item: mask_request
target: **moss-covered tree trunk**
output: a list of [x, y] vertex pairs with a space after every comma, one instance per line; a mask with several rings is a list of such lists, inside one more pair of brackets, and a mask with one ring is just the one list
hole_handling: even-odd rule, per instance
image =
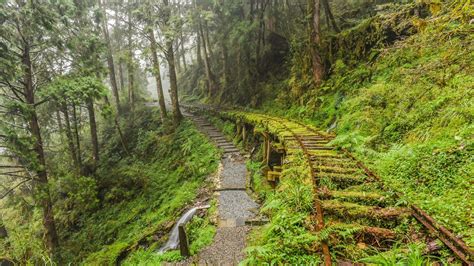
[[173, 48], [173, 44], [170, 40], [167, 44], [167, 53], [166, 55], [168, 63], [169, 68], [170, 90], [170, 94], [173, 110], [173, 120], [175, 125], [179, 124], [182, 118], [182, 114], [181, 114], [179, 105], [178, 96], [177, 78], [176, 74], [174, 53]]

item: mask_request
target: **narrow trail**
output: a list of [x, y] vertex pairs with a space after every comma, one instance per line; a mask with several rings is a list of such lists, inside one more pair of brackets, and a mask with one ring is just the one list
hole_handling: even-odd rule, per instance
[[247, 234], [251, 227], [246, 225], [246, 221], [255, 217], [259, 206], [252, 199], [246, 192], [246, 181], [247, 173], [245, 159], [240, 153], [238, 149], [218, 130], [202, 117], [193, 115], [184, 111], [184, 115], [194, 122], [200, 131], [209, 137], [223, 152], [216, 190], [216, 196], [218, 203], [218, 226], [213, 243], [202, 251], [196, 256], [187, 260], [185, 264], [196, 263], [200, 265], [236, 265], [243, 260], [245, 256], [243, 251], [246, 245]]

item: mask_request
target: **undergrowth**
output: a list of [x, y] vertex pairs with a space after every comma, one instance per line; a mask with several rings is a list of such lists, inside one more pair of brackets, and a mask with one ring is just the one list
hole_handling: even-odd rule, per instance
[[[210, 221], [217, 213], [217, 205], [215, 200], [213, 200], [211, 206], [204, 217], [194, 216], [186, 226], [186, 230], [189, 244], [190, 253], [192, 256], [197, 255], [200, 250], [212, 243], [216, 230], [216, 226]], [[168, 251], [161, 254], [157, 252], [156, 248], [141, 248], [131, 253], [123, 263], [123, 265], [160, 265], [165, 262], [177, 262], [185, 259], [180, 254], [179, 250]]]
[[266, 199], [261, 209], [262, 213], [269, 217], [270, 223], [255, 230], [253, 230], [249, 246], [246, 250], [248, 256], [242, 263], [252, 265], [264, 263], [275, 264], [294, 264], [317, 265], [320, 261], [319, 255], [314, 252], [314, 244], [317, 238], [315, 235], [311, 234], [309, 229], [313, 226], [311, 223], [310, 215], [312, 211], [313, 197], [311, 180], [309, 178], [308, 168], [302, 154], [297, 154], [292, 162], [291, 167], [287, 168], [283, 170], [280, 183], [274, 193], [265, 193]]
[[[117, 151], [122, 147], [116, 138], [106, 138], [103, 145], [105, 150], [101, 167], [97, 171], [97, 177], [61, 178], [55, 190], [54, 197], [58, 197], [56, 214], [61, 236], [62, 259], [66, 262], [96, 265], [110, 265], [116, 263], [145, 243], [152, 251], [164, 242], [164, 236], [184, 209], [195, 199], [200, 188], [205, 186], [206, 177], [217, 169], [218, 159], [218, 150], [188, 121], [184, 121], [175, 131], [160, 125], [158, 113], [142, 109], [130, 128], [124, 128], [124, 135], [129, 144], [129, 155]], [[207, 239], [196, 238], [191, 248], [195, 251], [205, 245], [212, 236], [213, 228], [207, 221], [193, 221], [196, 227], [202, 227]], [[104, 134], [112, 131], [105, 129]]]
[[355, 67], [346, 66], [342, 60], [335, 63], [333, 73], [321, 88], [310, 90], [303, 98], [303, 104], [286, 101], [286, 91], [275, 101], [269, 101], [262, 106], [262, 111], [301, 120], [312, 125], [334, 131], [338, 135], [331, 144], [349, 149], [380, 175], [385, 184], [402, 194], [405, 201], [419, 205], [442, 224], [461, 236], [470, 246], [474, 246], [472, 181], [474, 182], [474, 160], [472, 156], [474, 148], [474, 112], [474, 83], [472, 61], [474, 54], [472, 32], [473, 25], [459, 22], [446, 16], [423, 24], [418, 33], [381, 50], [375, 61], [368, 63], [361, 62]]

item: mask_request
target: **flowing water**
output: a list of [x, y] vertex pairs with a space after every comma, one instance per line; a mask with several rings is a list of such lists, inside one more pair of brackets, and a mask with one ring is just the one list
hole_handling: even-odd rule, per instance
[[207, 205], [203, 206], [193, 207], [182, 215], [178, 221], [174, 226], [171, 231], [168, 241], [159, 249], [158, 253], [163, 253], [169, 250], [173, 250], [178, 248], [179, 246], [179, 234], [178, 229], [179, 225], [185, 224], [189, 221], [191, 220], [191, 219], [199, 209], [205, 209], [210, 208], [210, 205]]

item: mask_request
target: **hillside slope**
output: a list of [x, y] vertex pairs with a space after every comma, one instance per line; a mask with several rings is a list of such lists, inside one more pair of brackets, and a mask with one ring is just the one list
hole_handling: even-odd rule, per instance
[[387, 185], [403, 193], [408, 201], [418, 204], [443, 224], [461, 236], [470, 246], [474, 245], [472, 185], [474, 181], [474, 124], [474, 89], [473, 64], [474, 60], [473, 37], [473, 24], [461, 22], [462, 18], [448, 15], [436, 17], [417, 22], [419, 32], [380, 50], [380, 54], [374, 61], [361, 61], [353, 68], [339, 59], [333, 67], [333, 72], [322, 86], [311, 90], [303, 96], [303, 104], [289, 104], [282, 101], [272, 101], [265, 104], [264, 110], [274, 113], [299, 118], [336, 133], [337, 137], [332, 143], [352, 150], [379, 174]]

